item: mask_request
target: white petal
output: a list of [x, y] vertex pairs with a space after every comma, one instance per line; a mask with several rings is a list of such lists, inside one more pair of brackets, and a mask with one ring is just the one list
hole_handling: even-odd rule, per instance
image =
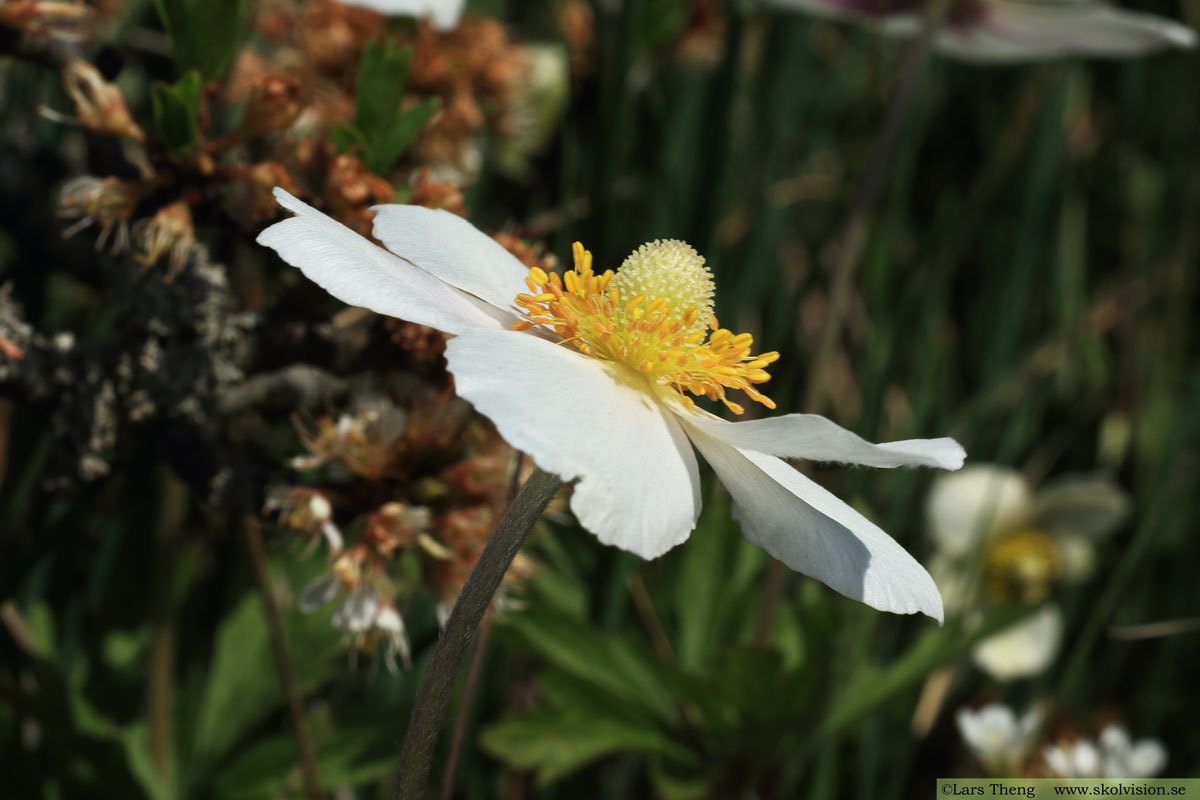
[[1161, 773], [1167, 762], [1167, 751], [1160, 741], [1149, 739], [1141, 739], [1134, 744], [1126, 759], [1127, 770], [1130, 778], [1145, 778], [1154, 777]]
[[1026, 481], [1019, 473], [1008, 468], [989, 465], [972, 465], [953, 475], [939, 476], [934, 482], [927, 504], [927, 513], [931, 534], [940, 551], [951, 557], [965, 557], [990, 536], [1023, 523], [1030, 511], [1031, 493]]
[[380, 610], [380, 604], [377, 591], [373, 588], [360, 586], [351, 591], [347, 597], [332, 616], [331, 623], [335, 628], [345, 630], [351, 633], [363, 633], [371, 629]]
[[368, 9], [385, 15], [422, 17], [429, 16], [435, 27], [441, 30], [449, 30], [455, 27], [461, 14], [465, 0], [340, 0], [343, 4]]
[[1195, 46], [1196, 34], [1186, 26], [1152, 15], [1124, 11], [1100, 3], [1088, 2], [1022, 2], [1011, 0], [995, 0], [987, 3], [980, 18], [947, 27], [939, 36], [938, 45], [943, 52], [963, 59], [981, 61], [1015, 61], [1066, 56], [1123, 57], [1143, 55], [1172, 46], [1188, 48]]
[[714, 417], [689, 416], [687, 422], [732, 446], [787, 458], [799, 458], [817, 461], [840, 462], [887, 468], [902, 466], [927, 466], [955, 470], [962, 466], [966, 454], [961, 445], [949, 438], [919, 439], [873, 444], [820, 415], [789, 414], [777, 417], [739, 422], [731, 422]]
[[1063, 620], [1060, 610], [1055, 606], [1046, 606], [1023, 620], [986, 639], [974, 648], [973, 659], [978, 666], [996, 680], [1007, 681], [1038, 675], [1051, 665], [1058, 651], [1062, 634]]
[[379, 611], [374, 620], [374, 627], [386, 632], [403, 634], [405, 630], [402, 618], [393, 606], [384, 606]]
[[494, 329], [509, 327], [515, 317], [451, 286], [406, 262], [277, 187], [275, 193], [278, 203], [297, 215], [270, 226], [259, 235], [257, 242], [276, 250], [285, 261], [300, 268], [306, 276], [345, 303], [432, 327], [453, 334], [480, 327]]
[[[915, 35], [920, 29], [920, 14], [910, 11], [917, 4], [909, 0], [882, 1], [875, 4], [868, 0], [765, 0], [764, 4], [783, 10], [804, 12], [820, 17], [861, 22], [883, 33], [899, 35]], [[898, 10], [888, 13], [889, 7]]]
[[312, 582], [302, 590], [297, 600], [297, 608], [304, 613], [310, 612], [334, 599], [342, 587], [341, 581], [334, 574], [329, 574]]
[[372, 233], [392, 252], [446, 283], [473, 295], [500, 309], [514, 309], [514, 299], [517, 294], [530, 292], [524, 282], [529, 269], [497, 242], [463, 218], [446, 211], [411, 205], [386, 204], [372, 207], [376, 214]]
[[927, 569], [934, 580], [942, 597], [945, 614], [954, 616], [963, 614], [975, 606], [977, 600], [979, 577], [969, 565], [964, 565], [961, 559], [952, 558], [939, 551], [930, 556]]
[[1125, 491], [1108, 479], [1095, 477], [1073, 477], [1060, 480], [1038, 491], [1033, 499], [1032, 520], [1035, 527], [1056, 535], [1100, 538], [1110, 535], [1127, 517], [1131, 510], [1131, 502]]
[[643, 377], [621, 366], [589, 358], [567, 348], [524, 333], [475, 331], [449, 341], [446, 352], [449, 369], [454, 375], [457, 393], [494, 422], [502, 436], [513, 446], [529, 454], [535, 464], [567, 481], [578, 479], [570, 504], [581, 525], [603, 541], [647, 558], [655, 558], [688, 538], [700, 510], [698, 469], [690, 446], [675, 417], [657, 404]]
[[1071, 759], [1077, 777], [1102, 777], [1100, 752], [1093, 743], [1087, 740], [1083, 740], [1076, 743], [1071, 752]]
[[333, 554], [337, 554], [342, 551], [344, 544], [343, 538], [340, 531], [332, 521], [327, 521], [321, 525], [321, 531], [327, 543], [330, 550]]
[[988, 748], [989, 743], [983, 723], [982, 711], [976, 712], [969, 708], [964, 707], [957, 710], [955, 718], [961, 737], [970, 749], [978, 755], [982, 753], [990, 755]]
[[1043, 756], [1050, 774], [1056, 777], [1074, 777], [1074, 768], [1071, 759], [1065, 747], [1058, 745], [1051, 745], [1043, 749]]
[[1106, 755], [1123, 759], [1129, 752], [1132, 746], [1132, 742], [1127, 731], [1119, 725], [1109, 724], [1100, 732], [1099, 741]]
[[746, 537], [792, 569], [814, 577], [842, 594], [881, 610], [899, 613], [923, 613], [941, 622], [943, 617], [942, 600], [929, 573], [894, 540], [852, 508], [778, 458], [730, 446], [701, 429], [689, 426], [689, 434], [735, 500], [735, 514]]

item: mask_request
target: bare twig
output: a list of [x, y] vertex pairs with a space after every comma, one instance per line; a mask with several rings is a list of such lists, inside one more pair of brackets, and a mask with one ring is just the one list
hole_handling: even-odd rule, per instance
[[308, 733], [298, 678], [285, 636], [280, 612], [273, 593], [259, 518], [253, 515], [245, 515], [243, 527], [259, 588], [271, 645], [288, 704], [296, 735], [302, 773], [306, 792], [311, 800], [322, 800], [323, 794], [317, 769], [315, 746]]

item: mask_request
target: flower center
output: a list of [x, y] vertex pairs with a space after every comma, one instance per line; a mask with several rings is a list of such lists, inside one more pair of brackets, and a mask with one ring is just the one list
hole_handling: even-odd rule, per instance
[[1036, 602], [1045, 597], [1051, 584], [1061, 572], [1061, 561], [1059, 548], [1051, 537], [1041, 531], [1026, 529], [1006, 534], [991, 545], [986, 555], [986, 577], [988, 590], [993, 599], [1003, 602]]
[[688, 393], [724, 403], [733, 413], [742, 414], [745, 408], [725, 397], [725, 389], [737, 389], [770, 409], [776, 404], [754, 387], [770, 378], [765, 368], [780, 357], [776, 351], [751, 356], [752, 335], [719, 328], [713, 309], [714, 281], [701, 256], [687, 244], [676, 240], [657, 240], [639, 248], [625, 260], [618, 272], [607, 270], [598, 276], [592, 270], [592, 254], [577, 242], [573, 245], [574, 267], [561, 277], [534, 267], [525, 281], [532, 294], [519, 294], [515, 301], [527, 318], [512, 325], [518, 331], [543, 325], [585, 355], [623, 364], [639, 372], [658, 385], [678, 391], [688, 409], [696, 405]]

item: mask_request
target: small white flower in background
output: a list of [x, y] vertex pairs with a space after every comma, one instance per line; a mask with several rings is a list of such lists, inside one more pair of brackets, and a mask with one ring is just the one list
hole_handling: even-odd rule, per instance
[[1107, 725], [1101, 733], [1098, 744], [1086, 739], [1051, 746], [1044, 749], [1043, 756], [1050, 774], [1055, 777], [1128, 779], [1151, 778], [1161, 773], [1167, 762], [1167, 751], [1161, 742], [1148, 738], [1132, 742], [1126, 730], [1118, 725]]
[[[1182, 24], [1152, 15], [1128, 11], [1093, 0], [959, 0], [952, 7], [935, 41], [939, 52], [968, 61], [1002, 63], [1075, 56], [1113, 58], [1140, 56], [1171, 47], [1192, 48], [1196, 43], [1196, 32]], [[885, 34], [914, 37], [921, 29], [925, 0], [767, 0], [768, 5], [830, 18], [850, 20], [872, 25]]]
[[410, 665], [410, 649], [403, 621], [390, 596], [379, 584], [382, 573], [366, 549], [359, 545], [341, 554], [334, 562], [330, 572], [314, 581], [302, 590], [297, 600], [297, 606], [302, 613], [309, 613], [335, 600], [345, 591], [345, 596], [332, 616], [331, 623], [334, 628], [345, 631], [350, 637], [357, 651], [372, 653], [382, 641], [385, 646], [385, 660], [389, 669], [394, 672], [398, 669], [396, 661], [397, 654], [406, 666]]
[[[926, 502], [929, 531], [935, 550], [929, 566], [949, 613], [973, 617], [980, 609], [1018, 602], [1039, 602], [1047, 597], [1055, 581], [1078, 582], [1089, 576], [1094, 568], [1095, 543], [1112, 533], [1126, 518], [1131, 508], [1127, 495], [1111, 481], [1098, 477], [1071, 477], [1060, 480], [1036, 492], [1016, 470], [992, 465], [973, 465], [951, 476], [938, 477]], [[1051, 664], [1058, 651], [1063, 625], [1061, 612], [1052, 604], [979, 644], [973, 653], [976, 664], [998, 680], [1007, 681], [1039, 674]]]
[[956, 714], [956, 722], [961, 735], [968, 748], [992, 777], [1019, 777], [1022, 773], [1022, 766], [1035, 745], [1042, 718], [1036, 707], [1032, 707], [1023, 715], [1018, 717], [1013, 709], [1001, 704], [991, 704], [976, 710], [961, 707]]
[[466, 0], [339, 0], [345, 5], [363, 8], [385, 15], [428, 18], [437, 30], [451, 30], [456, 27], [461, 16]]
[[331, 621], [333, 626], [350, 634], [357, 648], [365, 652], [373, 651], [382, 640], [385, 646], [385, 661], [392, 672], [399, 670], [396, 660], [398, 654], [406, 667], [411, 665], [411, 651], [402, 618], [390, 601], [379, 590], [369, 586], [361, 586], [352, 590], [334, 614]]
[[575, 485], [570, 505], [581, 525], [603, 542], [654, 559], [687, 539], [701, 510], [700, 483], [693, 445], [704, 455], [731, 494], [744, 535], [792, 568], [877, 609], [899, 613], [924, 613], [941, 621], [944, 609], [936, 586], [926, 570], [880, 528], [781, 459], [802, 458], [886, 467], [919, 465], [958, 469], [965, 455], [952, 439], [911, 440], [874, 445], [820, 416], [796, 414], [734, 423], [698, 409], [689, 394], [722, 402], [736, 415], [744, 410], [725, 393], [733, 389], [772, 409], [775, 404], [754, 387], [770, 378], [765, 369], [779, 354], [751, 355], [752, 336], [718, 328], [713, 313], [713, 281], [700, 255], [682, 242], [662, 241], [641, 247], [618, 271], [593, 272], [591, 254], [576, 244], [574, 269], [561, 276], [527, 268], [492, 239], [453, 214], [415, 206], [378, 205], [373, 232], [386, 250], [277, 188], [276, 198], [296, 215], [265, 230], [258, 239], [342, 301], [450, 333], [445, 355], [459, 394], [494, 422], [503, 437], [544, 469]]
[[302, 487], [277, 486], [269, 489], [263, 509], [265, 513], [278, 512], [278, 525], [304, 534], [312, 539], [315, 545], [318, 535], [324, 538], [331, 552], [336, 555], [342, 551], [344, 543], [342, 535], [333, 521], [333, 509], [327, 498], [318, 491]]

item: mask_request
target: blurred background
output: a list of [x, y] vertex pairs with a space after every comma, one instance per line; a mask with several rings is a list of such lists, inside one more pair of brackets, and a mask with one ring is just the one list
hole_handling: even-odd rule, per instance
[[[447, 798], [929, 798], [936, 777], [1083, 773], [1200, 777], [1197, 460], [1200, 437], [1200, 355], [1195, 317], [1200, 240], [1200, 54], [1179, 49], [1130, 60], [1061, 58], [1002, 66], [912, 55], [916, 41], [745, 1], [471, 2], [462, 18], [440, 6], [419, 20], [321, 0], [102, 0], [89, 4], [0, 2], [0, 755], [4, 798], [384, 798], [417, 686], [442, 620], [527, 465], [454, 393], [437, 331], [342, 306], [253, 239], [280, 215], [269, 191], [280, 185], [365, 234], [376, 202], [412, 202], [464, 215], [532, 266], [559, 268], [578, 239], [605, 269], [648, 240], [678, 237], [698, 248], [715, 274], [720, 322], [781, 353], [768, 388], [781, 411], [820, 412], [871, 441], [954, 435], [970, 454], [961, 474], [805, 465], [804, 470], [888, 531], [933, 572], [946, 598], [947, 623], [882, 614], [779, 567], [741, 537], [722, 487], [706, 472], [704, 510], [692, 539], [653, 563], [599, 544], [557, 499], [509, 574], [456, 689], [429, 795]], [[1147, 0], [1138, 9], [1198, 24], [1200, 4]], [[888, 115], [897, 121], [889, 158], [875, 157]], [[858, 255], [847, 260], [847, 225], [862, 232]], [[586, 409], [546, 409], [547, 419], [586, 418]], [[911, 63], [912, 92], [894, 100]]]

